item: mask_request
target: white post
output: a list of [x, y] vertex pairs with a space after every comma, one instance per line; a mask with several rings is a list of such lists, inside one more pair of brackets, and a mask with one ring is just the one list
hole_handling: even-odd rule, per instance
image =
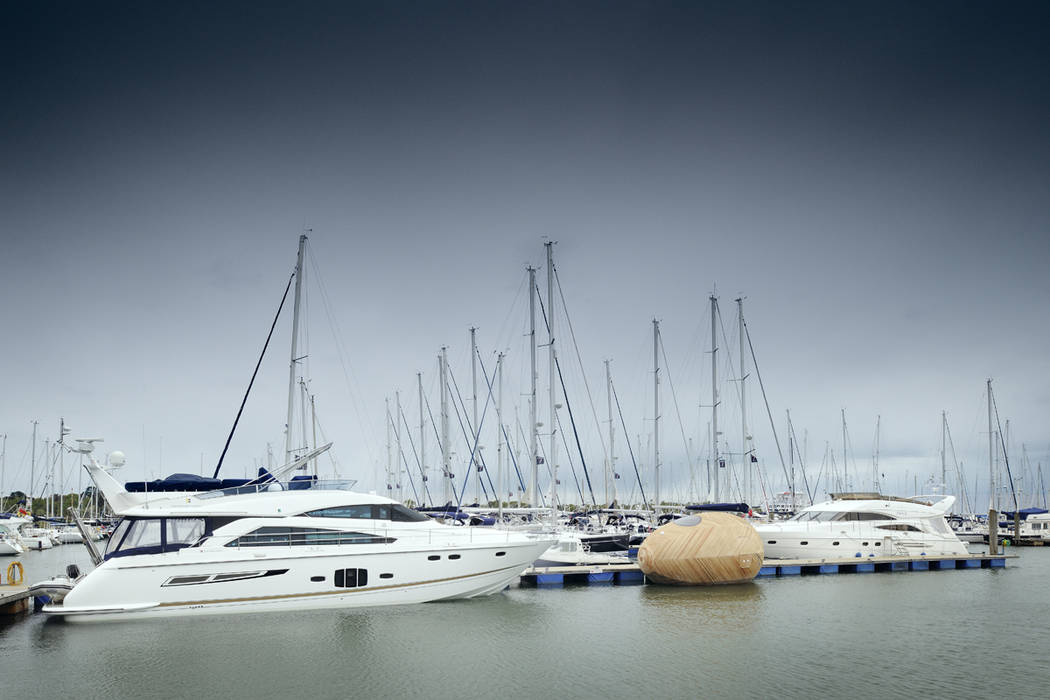
[[387, 491], [388, 489], [388, 497], [394, 498], [394, 490], [397, 478], [400, 473], [403, 457], [403, 447], [401, 437], [401, 415], [402, 411], [400, 401], [400, 393], [398, 389], [395, 392], [395, 431], [397, 450], [397, 457], [394, 470], [388, 476]]
[[477, 371], [477, 360], [476, 327], [470, 327], [471, 351], [473, 421], [472, 426], [472, 440], [473, 462], [470, 467], [475, 486], [475, 497], [474, 502], [480, 504], [480, 484], [481, 478], [478, 469], [481, 462], [478, 452], [480, 448], [480, 427], [478, 421]]

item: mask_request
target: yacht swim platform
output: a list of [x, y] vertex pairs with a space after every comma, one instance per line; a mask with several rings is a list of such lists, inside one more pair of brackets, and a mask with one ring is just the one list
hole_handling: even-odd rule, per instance
[[[967, 555], [903, 557], [899, 556], [831, 559], [765, 559], [756, 578], [763, 578], [826, 574], [863, 573], [995, 568], [1005, 568], [1007, 559], [1018, 558], [1013, 554], [971, 554]], [[647, 582], [637, 563], [626, 564], [549, 567], [533, 567], [525, 570], [520, 578], [522, 585], [557, 586], [567, 583], [606, 584], [637, 584]]]

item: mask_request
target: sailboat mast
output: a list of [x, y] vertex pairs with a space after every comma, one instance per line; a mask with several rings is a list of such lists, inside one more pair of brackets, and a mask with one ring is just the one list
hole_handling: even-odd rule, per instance
[[286, 450], [285, 463], [293, 461], [292, 436], [291, 430], [293, 417], [296, 367], [299, 360], [298, 355], [298, 336], [302, 283], [304, 272], [303, 262], [304, 252], [307, 236], [303, 233], [299, 239], [297, 259], [294, 275], [296, 280], [295, 285], [292, 333], [289, 372], [288, 399], [286, 425]]
[[747, 426], [746, 399], [746, 382], [747, 374], [745, 364], [746, 360], [744, 343], [745, 335], [743, 308], [743, 296], [735, 300], [738, 306], [739, 348], [740, 393], [741, 401], [741, 417], [742, 431], [741, 435], [742, 445], [742, 463], [745, 470], [745, 501], [750, 503], [752, 498], [752, 476], [751, 457], [748, 447], [749, 436]]
[[790, 409], [786, 409], [786, 414], [788, 429], [789, 457], [789, 491], [791, 499], [791, 511], [794, 512], [795, 506], [795, 479], [794, 456], [795, 445], [794, 444], [794, 435], [790, 415]]
[[[417, 371], [417, 380], [420, 424], [419, 422], [420, 448], [420, 465], [422, 481], [421, 497], [426, 501], [428, 492], [427, 485], [428, 480], [427, 476], [425, 436], [424, 403], [422, 381], [422, 373]], [[433, 505], [426, 502], [424, 505]]]
[[653, 318], [654, 371], [654, 422], [653, 426], [654, 462], [654, 514], [658, 516], [660, 504], [660, 467], [659, 434], [660, 405], [659, 398], [659, 321]]
[[535, 304], [538, 291], [536, 284], [536, 268], [529, 265], [527, 269], [529, 277], [530, 341], [530, 379], [531, 383], [529, 405], [530, 416], [529, 433], [530, 478], [528, 499], [530, 507], [536, 507], [538, 503], [538, 458], [537, 391], [536, 336], [536, 313]]
[[557, 488], [558, 482], [557, 439], [558, 426], [556, 412], [557, 408], [556, 399], [556, 361], [554, 329], [555, 320], [554, 311], [554, 298], [553, 294], [554, 284], [553, 242], [549, 241], [544, 244], [547, 250], [547, 292], [549, 391], [550, 445], [548, 454], [551, 470], [551, 495], [552, 523], [557, 521]]
[[31, 447], [31, 476], [28, 501], [28, 510], [31, 518], [33, 515], [33, 493], [35, 478], [35, 461], [37, 434], [37, 429], [38, 421], [34, 420], [32, 423], [33, 429]]
[[400, 401], [400, 394], [399, 390], [395, 392], [395, 408], [396, 412], [395, 423], [395, 431], [397, 446], [397, 457], [395, 470], [391, 474], [387, 485], [388, 497], [394, 498], [394, 487], [401, 471], [403, 456], [403, 450], [401, 436], [401, 417], [402, 411]]
[[497, 404], [496, 408], [497, 418], [497, 508], [499, 517], [498, 522], [503, 523], [502, 493], [504, 489], [503, 472], [503, 455], [504, 437], [502, 416], [503, 394], [503, 365], [504, 353], [500, 352], [497, 357]]
[[439, 368], [441, 395], [441, 427], [442, 443], [443, 485], [443, 504], [451, 503], [451, 492], [454, 488], [450, 490], [452, 475], [450, 459], [449, 427], [447, 366], [447, 347], [442, 345], [439, 360]]
[[946, 412], [942, 410], [942, 434], [941, 457], [942, 476], [941, 483], [945, 493], [947, 493], [946, 472]]
[[998, 537], [997, 533], [998, 515], [995, 503], [996, 489], [995, 439], [996, 435], [993, 426], [993, 416], [991, 380], [989, 377], [986, 384], [987, 388], [988, 420], [989, 450], [989, 462], [990, 482], [988, 523], [989, 535], [989, 554], [996, 554], [998, 547]]
[[390, 412], [389, 399], [387, 396], [384, 400], [386, 412], [386, 443], [387, 453], [386, 476], [386, 483], [389, 484], [390, 482], [392, 467], [392, 443], [391, 439], [392, 435], [392, 417]]
[[[606, 474], [606, 481], [605, 504], [610, 505], [616, 500], [615, 477], [614, 438], [615, 433], [613, 416], [612, 385], [610, 365], [610, 360], [606, 359], [604, 363], [605, 364], [607, 384], [607, 404], [609, 428], [609, 444], [607, 457]], [[610, 494], [610, 481], [612, 484], [612, 499], [609, 498]]]
[[478, 421], [477, 371], [477, 360], [476, 327], [470, 327], [471, 351], [472, 387], [472, 406], [473, 420], [472, 425], [474, 454], [471, 468], [475, 482], [475, 494], [474, 502], [480, 504], [480, 472], [478, 468], [480, 464], [479, 450], [480, 428]]
[[[878, 414], [876, 423], [875, 446], [875, 453], [873, 465], [873, 490], [877, 493], [881, 493], [881, 485], [879, 479], [880, 440], [881, 434], [881, 414]], [[942, 460], [943, 458], [943, 446], [942, 448]]]
[[718, 419], [717, 356], [717, 325], [716, 321], [717, 309], [717, 298], [712, 293], [710, 297], [711, 325], [711, 357], [712, 379], [712, 408], [711, 431], [711, 442], [713, 458], [713, 501], [720, 502], [721, 461], [719, 457], [718, 433]]

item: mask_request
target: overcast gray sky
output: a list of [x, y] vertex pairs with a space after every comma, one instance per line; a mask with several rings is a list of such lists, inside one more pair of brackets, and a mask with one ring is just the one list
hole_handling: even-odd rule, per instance
[[[28, 487], [31, 420], [52, 440], [63, 415], [77, 437], [99, 437], [127, 454], [126, 479], [213, 470], [293, 264], [298, 233], [312, 228], [307, 280], [310, 388], [341, 471], [366, 488], [382, 488], [386, 449], [384, 398], [401, 389], [409, 422], [417, 422], [416, 371], [437, 411], [436, 354], [446, 344], [459, 387], [470, 384], [468, 328], [475, 325], [489, 372], [500, 349], [508, 353], [504, 411], [526, 417], [524, 266], [543, 263], [543, 237], [556, 240], [555, 259], [600, 422], [605, 420], [604, 359], [610, 359], [629, 433], [646, 443], [652, 428], [652, 317], [660, 318], [670, 375], [684, 421], [679, 428], [665, 376], [662, 431], [668, 481], [687, 497], [682, 432], [702, 443], [710, 411], [708, 295], [717, 288], [735, 365], [735, 298], [741, 295], [778, 431], [789, 408], [798, 434], [807, 431], [811, 479], [829, 440], [841, 465], [841, 409], [845, 409], [857, 467], [868, 478], [877, 415], [887, 490], [901, 494], [940, 469], [940, 411], [945, 410], [970, 482], [988, 483], [984, 379], [993, 377], [1001, 418], [1011, 420], [1011, 465], [1017, 470], [1023, 442], [1032, 463], [1050, 469], [1050, 281], [1050, 80], [1044, 3], [686, 3], [640, 2], [102, 3], [10, 3], [0, 34], [0, 214], [3, 341], [0, 432], [8, 434], [6, 490]], [[290, 319], [284, 314], [222, 471], [238, 477], [283, 445]], [[589, 467], [600, 467], [603, 449], [572, 348], [564, 338], [562, 360]], [[748, 405], [758, 454], [774, 489], [785, 486], [761, 396], [752, 380]], [[738, 383], [723, 383], [726, 441], [739, 451]], [[619, 430], [620, 473], [631, 473]]]

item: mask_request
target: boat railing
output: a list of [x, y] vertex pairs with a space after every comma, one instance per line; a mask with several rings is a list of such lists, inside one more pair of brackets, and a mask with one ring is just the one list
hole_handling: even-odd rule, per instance
[[329, 480], [295, 480], [282, 482], [275, 481], [231, 487], [204, 492], [196, 496], [201, 499], [207, 499], [238, 495], [272, 492], [306, 490], [339, 490], [350, 491], [356, 483], [356, 480], [349, 479]]

